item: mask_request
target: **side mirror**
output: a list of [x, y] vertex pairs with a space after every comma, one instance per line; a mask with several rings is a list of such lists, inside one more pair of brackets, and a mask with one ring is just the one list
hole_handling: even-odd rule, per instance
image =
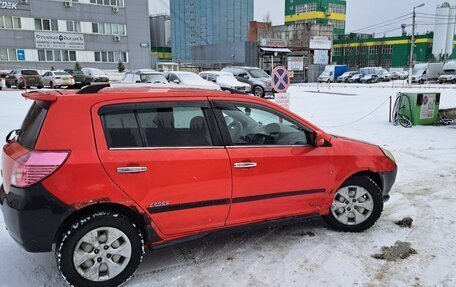
[[321, 147], [325, 145], [326, 141], [322, 132], [318, 131], [317, 130], [314, 134], [314, 140], [313, 145], [316, 147]]
[[180, 84], [180, 81], [176, 79], [176, 80], [173, 81], [173, 83], [178, 84]]

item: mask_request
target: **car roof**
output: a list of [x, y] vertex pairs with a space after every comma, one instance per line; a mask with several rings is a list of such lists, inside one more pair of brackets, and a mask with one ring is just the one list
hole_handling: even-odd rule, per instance
[[75, 98], [79, 99], [82, 97], [98, 102], [125, 99], [129, 99], [160, 98], [171, 98], [179, 97], [180, 101], [182, 98], [201, 97], [218, 97], [222, 99], [234, 98], [255, 100], [256, 98], [250, 95], [229, 93], [229, 92], [200, 88], [191, 88], [183, 86], [169, 86], [165, 85], [150, 87], [144, 86], [136, 87], [132, 85], [131, 86], [111, 87], [106, 87], [95, 93], [79, 93], [78, 95], [79, 90], [35, 90], [21, 94], [25, 97], [34, 100], [50, 100], [46, 98], [52, 98], [52, 101], [58, 101], [59, 98], [66, 99]]

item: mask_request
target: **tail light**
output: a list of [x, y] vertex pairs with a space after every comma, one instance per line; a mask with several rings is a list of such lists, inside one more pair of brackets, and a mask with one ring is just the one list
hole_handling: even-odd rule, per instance
[[15, 160], [13, 167], [13, 171], [11, 175], [11, 184], [18, 187], [25, 187], [30, 186], [45, 179], [47, 177], [56, 171], [65, 161], [69, 154], [69, 152], [49, 152], [31, 151], [21, 156]]

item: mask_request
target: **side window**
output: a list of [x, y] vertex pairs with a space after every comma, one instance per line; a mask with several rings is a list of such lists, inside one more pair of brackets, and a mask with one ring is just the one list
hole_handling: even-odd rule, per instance
[[202, 79], [203, 77], [203, 79], [207, 80], [208, 76], [207, 74], [202, 74], [200, 75]]
[[197, 102], [186, 105], [185, 103], [151, 103], [135, 104], [123, 106], [116, 105], [104, 107], [99, 112], [101, 116], [106, 138], [109, 148], [164, 147], [199, 147], [214, 146], [209, 127], [215, 125], [214, 119], [210, 124], [207, 119], [211, 114], [208, 107], [203, 107]]
[[135, 115], [133, 111], [126, 111], [124, 112], [116, 112], [107, 114], [103, 116], [103, 124], [105, 131], [105, 135], [107, 139], [108, 145], [111, 148], [118, 148], [139, 147], [143, 146], [142, 142], [139, 127]]
[[187, 147], [212, 146], [213, 144], [204, 112], [203, 108], [199, 107], [160, 107], [160, 108], [138, 111], [138, 116], [142, 130], [146, 140], [147, 147]]
[[222, 111], [221, 112], [233, 145], [237, 146], [248, 145], [304, 145], [308, 143], [308, 134], [305, 129], [300, 124], [277, 112], [273, 112], [268, 109], [249, 105], [230, 105], [228, 104], [218, 108]]

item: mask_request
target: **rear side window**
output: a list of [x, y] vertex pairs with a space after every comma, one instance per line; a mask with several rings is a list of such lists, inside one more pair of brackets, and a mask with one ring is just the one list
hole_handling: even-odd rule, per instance
[[128, 111], [124, 112], [118, 112], [109, 114], [104, 117], [104, 128], [105, 128], [108, 145], [113, 148], [137, 147], [141, 147], [143, 146], [141, 137], [135, 113], [132, 111]]
[[212, 115], [209, 108], [194, 104], [178, 103], [174, 105], [165, 103], [153, 104], [148, 103], [143, 105], [139, 104], [131, 105], [133, 109], [129, 109], [129, 105], [123, 106], [111, 106], [105, 107], [100, 111], [107, 141], [109, 148], [170, 147], [194, 147], [213, 146], [214, 144], [210, 130], [215, 121], [208, 121], [208, 116]]
[[37, 140], [42, 126], [44, 122], [49, 107], [49, 103], [40, 101], [35, 101], [32, 105], [27, 114], [23, 122], [18, 140], [18, 143], [29, 150], [33, 150], [35, 146]]

